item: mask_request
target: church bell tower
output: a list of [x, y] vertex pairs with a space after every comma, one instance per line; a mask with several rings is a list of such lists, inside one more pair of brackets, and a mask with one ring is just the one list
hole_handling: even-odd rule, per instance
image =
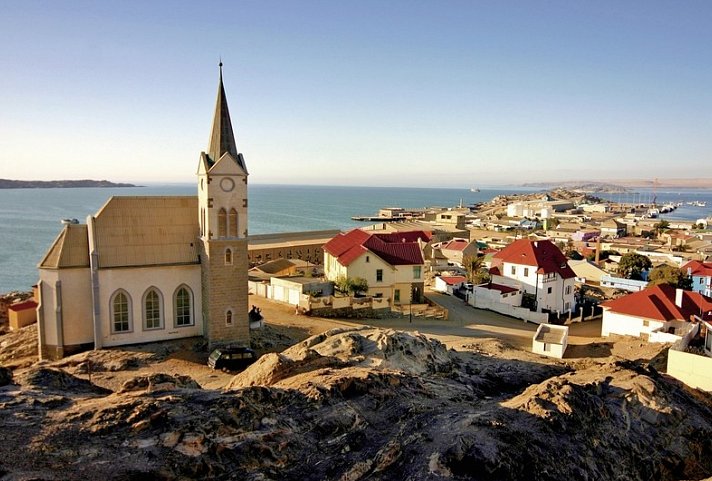
[[206, 337], [210, 347], [229, 344], [249, 345], [248, 296], [247, 214], [248, 210], [247, 181], [248, 173], [243, 156], [237, 149], [223, 83], [222, 66], [220, 61], [219, 86], [208, 151], [201, 152], [198, 170], [198, 193], [202, 282], [202, 310]]

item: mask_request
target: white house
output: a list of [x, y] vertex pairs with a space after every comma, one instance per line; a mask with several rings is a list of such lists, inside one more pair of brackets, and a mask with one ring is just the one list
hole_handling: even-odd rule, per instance
[[693, 260], [684, 265], [682, 269], [686, 274], [692, 278], [692, 290], [712, 298], [712, 263], [708, 262], [702, 262]]
[[243, 156], [237, 150], [223, 84], [221, 62], [218, 92], [208, 151], [201, 153], [198, 165], [198, 196], [111, 197], [95, 215], [87, 217], [87, 224], [67, 223], [39, 263], [38, 304], [39, 355], [42, 359], [60, 358], [80, 350], [204, 335], [210, 344], [249, 343], [249, 328], [247, 316], [247, 170]]
[[378, 233], [356, 229], [347, 232], [337, 235], [324, 245], [324, 272], [328, 280], [335, 281], [342, 277], [351, 278], [364, 278], [368, 283], [370, 296], [388, 298], [394, 304], [421, 303], [424, 286], [424, 262], [422, 246], [430, 240], [431, 234], [421, 231]]
[[667, 285], [656, 285], [645, 289], [602, 304], [603, 314], [601, 335], [617, 334], [635, 336], [651, 342], [675, 342], [688, 332], [690, 328], [690, 321], [696, 316], [703, 320], [712, 320], [712, 299], [695, 292], [686, 291]]
[[569, 266], [566, 258], [556, 245], [547, 240], [538, 240], [520, 239], [509, 245], [493, 256], [491, 271], [492, 281], [496, 283], [521, 287], [526, 293], [534, 296], [537, 311], [564, 314], [573, 310], [575, 306], [574, 290], [576, 274]]
[[434, 279], [434, 285], [433, 290], [451, 295], [452, 295], [454, 290], [458, 289], [467, 282], [467, 278], [464, 276], [435, 276]]
[[560, 359], [563, 358], [568, 342], [568, 333], [569, 327], [563, 326], [544, 324], [540, 324], [532, 340], [532, 352], [543, 355]]

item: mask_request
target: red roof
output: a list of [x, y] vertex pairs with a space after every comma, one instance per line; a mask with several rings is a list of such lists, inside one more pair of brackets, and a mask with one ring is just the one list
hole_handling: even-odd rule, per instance
[[682, 267], [683, 272], [687, 273], [689, 271], [691, 275], [704, 276], [712, 276], [712, 263], [707, 263], [694, 260], [689, 262]]
[[500, 291], [503, 294], [514, 292], [518, 291], [518, 289], [513, 287], [494, 283], [489, 283], [489, 284], [481, 286], [479, 287], [484, 287], [488, 289]]
[[38, 305], [34, 300], [27, 300], [22, 302], [13, 304], [8, 307], [8, 309], [17, 312], [32, 309], [36, 309]]
[[441, 245], [441, 249], [463, 251], [471, 242], [463, 239], [454, 239]]
[[544, 274], [553, 273], [557, 273], [564, 279], [574, 278], [575, 274], [572, 269], [568, 266], [567, 259], [558, 247], [549, 240], [536, 240], [520, 239], [515, 241], [503, 249], [493, 256], [493, 260], [497, 260], [500, 262], [493, 262], [493, 268], [505, 262], [515, 264], [537, 267], [537, 273]]
[[712, 299], [696, 292], [680, 290], [681, 296], [681, 306], [676, 305], [677, 288], [669, 285], [657, 285], [602, 304], [603, 307], [617, 313], [663, 321], [682, 320], [690, 320], [691, 315], [697, 315], [706, 320], [712, 319]]
[[440, 276], [440, 280], [441, 278], [446, 284], [451, 285], [457, 284], [463, 282], [464, 282], [468, 279], [464, 276]]
[[416, 265], [425, 263], [418, 240], [428, 243], [432, 234], [422, 231], [414, 231], [387, 233], [372, 233], [358, 229], [354, 229], [344, 234], [340, 234], [333, 238], [323, 246], [324, 251], [337, 258], [342, 265], [347, 266], [367, 251], [371, 252], [391, 265]]

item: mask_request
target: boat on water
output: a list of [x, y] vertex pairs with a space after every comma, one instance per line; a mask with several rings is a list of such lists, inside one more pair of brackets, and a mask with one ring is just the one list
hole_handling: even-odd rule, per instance
[[480, 189], [478, 188], [471, 188], [470, 191], [471, 192], [475, 193], [480, 192]]

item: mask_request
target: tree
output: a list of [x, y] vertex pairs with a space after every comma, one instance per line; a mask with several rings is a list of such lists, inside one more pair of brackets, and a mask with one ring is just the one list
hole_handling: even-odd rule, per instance
[[351, 292], [355, 295], [361, 293], [367, 293], [369, 288], [368, 281], [363, 278], [357, 277], [352, 280], [351, 288]]
[[340, 276], [335, 280], [335, 285], [338, 290], [343, 293], [347, 293], [353, 295], [361, 293], [367, 292], [369, 287], [367, 280], [359, 277], [356, 278], [352, 278], [344, 276]]
[[653, 226], [654, 232], [655, 232], [657, 236], [669, 229], [670, 223], [666, 220], [660, 220], [660, 221], [654, 224]]
[[666, 284], [671, 285], [677, 288], [688, 290], [692, 290], [692, 280], [682, 269], [668, 265], [662, 265], [652, 269], [649, 275], [649, 285], [657, 285]]
[[484, 269], [484, 256], [472, 256], [470, 255], [463, 258], [463, 265], [466, 271], [466, 276], [469, 282], [475, 284], [481, 284], [489, 281], [491, 277], [488, 272]]
[[635, 253], [627, 253], [622, 256], [619, 265], [618, 270], [619, 274], [628, 279], [641, 280], [643, 270], [648, 269], [653, 266], [649, 258], [643, 255]]

